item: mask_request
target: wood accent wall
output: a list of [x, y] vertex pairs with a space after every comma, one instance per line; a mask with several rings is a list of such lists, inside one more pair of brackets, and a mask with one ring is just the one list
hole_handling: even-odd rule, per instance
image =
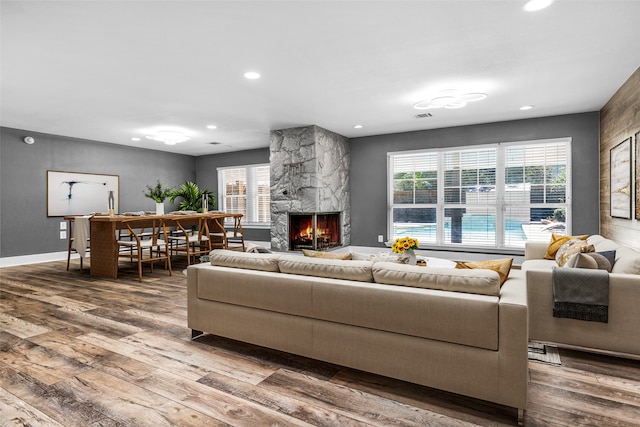
[[[640, 248], [640, 221], [635, 218], [635, 212], [638, 207], [635, 206], [635, 183], [640, 177], [635, 175], [635, 146], [640, 142], [635, 140], [635, 135], [640, 129], [640, 68], [638, 68], [614, 95], [600, 111], [600, 233], [606, 237], [636, 248]], [[634, 170], [632, 177], [632, 220], [612, 218], [610, 214], [610, 149], [629, 137], [633, 138], [632, 151], [632, 163]]]

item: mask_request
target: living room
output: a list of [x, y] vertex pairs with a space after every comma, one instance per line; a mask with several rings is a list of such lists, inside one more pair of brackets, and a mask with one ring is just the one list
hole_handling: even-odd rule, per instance
[[[594, 101], [591, 108], [581, 109], [557, 107], [548, 114], [534, 112], [514, 118], [513, 114], [486, 119], [477, 116], [464, 124], [446, 125], [416, 124], [439, 116], [443, 110], [433, 110], [433, 118], [413, 118], [420, 112], [409, 107], [412, 124], [404, 130], [377, 132], [349, 130], [348, 140], [350, 163], [349, 173], [350, 201], [350, 245], [390, 250], [378, 239], [391, 240], [390, 230], [387, 163], [389, 153], [428, 149], [543, 140], [567, 137], [571, 139], [572, 200], [571, 235], [598, 234], [637, 249], [640, 233], [637, 217], [631, 211], [628, 218], [612, 217], [610, 209], [610, 150], [630, 138], [636, 145], [640, 124], [637, 112], [640, 107], [640, 59], [634, 49], [625, 52], [626, 61], [615, 83], [591, 80], [593, 87], [602, 84], [610, 88], [606, 96]], [[56, 124], [59, 109], [64, 110], [64, 103], [78, 100], [63, 100], [46, 111], [23, 110], [19, 121], [4, 112], [10, 104], [4, 94], [15, 96], [15, 90], [10, 90], [11, 74], [6, 74], [2, 83], [3, 117], [0, 130], [0, 222], [0, 266], [31, 265], [38, 272], [37, 262], [56, 260], [66, 258], [67, 240], [60, 237], [62, 218], [47, 216], [47, 171], [63, 171], [115, 175], [119, 177], [119, 212], [151, 210], [154, 202], [143, 195], [146, 186], [159, 180], [173, 187], [190, 180], [218, 193], [218, 169], [270, 163], [270, 131], [317, 125], [333, 132], [341, 132], [312, 115], [302, 120], [282, 120], [282, 126], [259, 129], [262, 146], [239, 149], [221, 144], [215, 145], [201, 144], [211, 151], [200, 154], [189, 154], [154, 146], [157, 142], [143, 141], [146, 148], [123, 144], [114, 140], [84, 137]], [[246, 226], [246, 239], [261, 242], [271, 242], [269, 226]], [[8, 12], [17, 13], [15, 3], [3, 1], [3, 65], [5, 61], [5, 22], [10, 24]], [[503, 249], [488, 250], [487, 257], [523, 255], [523, 249]], [[279, 99], [272, 90], [256, 97], [256, 103], [273, 104]], [[50, 114], [48, 124], [29, 121], [30, 115]], [[584, 68], [588, 66], [591, 53], [578, 55]], [[201, 141], [219, 140], [218, 134], [208, 132]], [[163, 270], [159, 268], [153, 281], [166, 279]], [[451, 247], [429, 247], [446, 255]], [[626, 35], [637, 43], [637, 32], [629, 31]], [[618, 2], [633, 10], [632, 2]], [[464, 108], [477, 108], [484, 100]], [[99, 116], [105, 111], [93, 110], [92, 115]], [[26, 136], [33, 138], [33, 144], [25, 143]], [[602, 25], [594, 16], [593, 26]], [[630, 27], [619, 21], [614, 26]], [[570, 80], [572, 76], [562, 76], [562, 80]], [[172, 284], [181, 278], [171, 277]], [[622, 67], [614, 63], [609, 68]], [[231, 343], [217, 343], [234, 347]], [[555, 6], [563, 6], [560, 0]], [[318, 67], [327, 72], [324, 65]]]

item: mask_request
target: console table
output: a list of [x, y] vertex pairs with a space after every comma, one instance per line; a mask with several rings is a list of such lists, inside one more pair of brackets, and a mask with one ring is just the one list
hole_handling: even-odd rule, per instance
[[[90, 219], [90, 275], [117, 279], [118, 265], [118, 249], [116, 241], [116, 231], [127, 227], [123, 224], [125, 219], [130, 225], [132, 220], [137, 228], [149, 227], [154, 220], [162, 219], [166, 221], [167, 226], [175, 225], [177, 220], [184, 225], [196, 225], [200, 219], [204, 217], [209, 221], [216, 223], [216, 228], [223, 227], [225, 218], [241, 218], [243, 214], [213, 213], [196, 213], [192, 214], [142, 215], [120, 215], [108, 216], [96, 215]], [[65, 217], [65, 219], [73, 221], [74, 217]]]

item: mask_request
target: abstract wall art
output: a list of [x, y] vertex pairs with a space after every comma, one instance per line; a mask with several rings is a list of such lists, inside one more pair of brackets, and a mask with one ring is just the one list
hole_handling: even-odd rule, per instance
[[632, 173], [631, 157], [632, 149], [631, 138], [628, 138], [610, 150], [610, 212], [612, 217], [627, 219], [631, 219], [632, 193], [631, 181]]
[[119, 175], [96, 174], [75, 172], [54, 171], [50, 170], [47, 173], [47, 217], [74, 215], [81, 215], [95, 213], [108, 213], [109, 203], [108, 198], [109, 192], [113, 190], [115, 205], [115, 212], [118, 212], [119, 188]]

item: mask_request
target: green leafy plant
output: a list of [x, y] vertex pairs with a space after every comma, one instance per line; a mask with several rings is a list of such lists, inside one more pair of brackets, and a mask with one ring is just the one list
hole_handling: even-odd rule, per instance
[[164, 185], [159, 179], [154, 187], [147, 185], [144, 194], [147, 197], [152, 199], [158, 203], [162, 203], [170, 194], [171, 189], [164, 187]]
[[187, 210], [194, 211], [202, 211], [202, 200], [203, 196], [207, 196], [208, 203], [210, 208], [213, 208], [215, 203], [215, 197], [212, 191], [200, 189], [197, 184], [190, 181], [188, 181], [179, 187], [170, 190], [169, 197], [171, 204], [175, 205], [175, 201], [178, 197], [182, 199], [177, 206], [178, 210], [187, 211]]

